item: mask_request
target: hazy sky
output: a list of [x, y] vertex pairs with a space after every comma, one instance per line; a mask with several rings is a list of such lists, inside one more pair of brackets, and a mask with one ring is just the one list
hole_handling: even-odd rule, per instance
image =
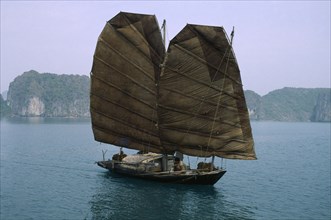
[[16, 77], [26, 71], [35, 70], [41, 73], [74, 74], [89, 75], [97, 39], [107, 21], [121, 11], [151, 14], [155, 14], [161, 24], [164, 18], [167, 22], [167, 37], [171, 39], [188, 23], [223, 26], [229, 34], [235, 25], [234, 48], [239, 65], [245, 90], [249, 89], [263, 95], [273, 90], [285, 87], [304, 87], [308, 88], [323, 87], [330, 87], [330, 1], [238, 1], [111, 1], [1, 1], [1, 91], [8, 90], [9, 84]]

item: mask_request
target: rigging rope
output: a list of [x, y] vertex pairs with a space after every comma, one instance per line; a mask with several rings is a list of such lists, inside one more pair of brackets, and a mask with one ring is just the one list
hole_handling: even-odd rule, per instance
[[[222, 94], [228, 67], [229, 61], [229, 57], [231, 54], [232, 44], [234, 33], [234, 27], [231, 33], [231, 40], [229, 45], [226, 49], [218, 67], [211, 81], [212, 82], [213, 82], [220, 71], [222, 65], [226, 57], [228, 58], [227, 61], [225, 70], [224, 77], [220, 91], [219, 100], [218, 100], [216, 109], [213, 122], [212, 127], [208, 141], [208, 143], [205, 154], [204, 156], [206, 161], [206, 152], [207, 152], [210, 145], [211, 138], [214, 127], [215, 122], [218, 111], [220, 104], [221, 96]], [[211, 82], [207, 91], [207, 95], [204, 96], [199, 104], [194, 114], [194, 116], [191, 120], [188, 126], [184, 135], [183, 139], [185, 139], [185, 138], [193, 126], [194, 119], [198, 116], [203, 103], [204, 103], [210, 92], [212, 88], [212, 84]], [[201, 155], [203, 158], [202, 145], [201, 147]], [[199, 156], [197, 159], [198, 160]]]
[[[224, 73], [224, 78], [221, 86], [220, 89], [218, 101], [214, 116], [214, 118], [208, 141], [208, 146], [207, 144], [206, 153], [208, 150], [210, 145], [211, 137], [212, 139], [212, 134], [214, 129], [216, 118], [217, 117], [221, 100], [221, 98], [224, 86], [227, 73], [228, 70], [229, 60], [231, 53], [232, 49], [232, 45], [234, 34], [234, 26], [233, 29], [231, 33], [231, 38], [229, 46], [228, 45], [229, 51], [228, 53], [226, 65]], [[223, 59], [227, 53], [225, 53], [220, 64], [216, 73], [215, 72], [215, 76], [216, 76], [221, 67]]]
[[[150, 132], [148, 138], [147, 152], [148, 154], [149, 150], [150, 147], [152, 136]], [[153, 122], [155, 121], [153, 120], [155, 115], [156, 110], [153, 108], [152, 113], [152, 122]], [[155, 124], [153, 123], [151, 125], [151, 129], [152, 131], [155, 126]], [[143, 149], [143, 153], [147, 153], [145, 151], [145, 146]], [[158, 120], [156, 119], [155, 119], [156, 122]], [[143, 142], [142, 145], [144, 146]]]

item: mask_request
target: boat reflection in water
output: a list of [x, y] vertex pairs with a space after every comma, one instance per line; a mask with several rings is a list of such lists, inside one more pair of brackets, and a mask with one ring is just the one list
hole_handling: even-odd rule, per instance
[[90, 202], [91, 208], [92, 219], [185, 219], [252, 219], [255, 215], [253, 211], [254, 209], [247, 204], [246, 206], [241, 206], [233, 202], [223, 191], [224, 189], [217, 188], [216, 186], [210, 186], [200, 187], [196, 185], [160, 184], [156, 182], [130, 178], [130, 182], [127, 177], [109, 172], [100, 174], [97, 179], [98, 185], [95, 193]]

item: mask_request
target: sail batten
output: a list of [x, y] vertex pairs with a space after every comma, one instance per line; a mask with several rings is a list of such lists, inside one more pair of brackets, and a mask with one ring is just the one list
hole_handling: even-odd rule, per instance
[[[206, 120], [210, 122], [214, 121], [222, 123], [226, 125], [230, 125], [236, 127], [240, 127], [239, 125], [235, 125], [235, 123], [231, 122], [227, 122], [222, 119], [221, 117], [217, 118], [213, 117], [203, 114], [198, 114], [193, 112], [187, 111], [180, 109], [177, 108], [177, 109], [166, 106], [159, 105], [159, 108], [165, 110], [169, 113], [171, 112], [175, 112], [186, 116], [190, 116], [190, 120], [193, 116], [196, 120], [196, 118], [200, 118]], [[168, 122], [164, 122], [164, 125], [168, 124], [166, 123]]]
[[94, 136], [99, 141], [138, 150], [146, 150], [157, 153], [171, 153], [178, 151], [188, 155], [205, 157], [214, 156], [233, 159], [255, 159], [254, 143], [238, 65], [232, 46], [223, 27], [188, 24], [171, 40], [167, 51], [165, 51], [160, 29], [155, 16], [150, 15], [121, 12], [106, 23], [97, 43], [91, 74], [91, 113]]
[[156, 125], [158, 121], [157, 114], [157, 93], [156, 79], [160, 72], [159, 64], [163, 59], [165, 52], [163, 47], [161, 34], [155, 31], [159, 28], [154, 16], [139, 14], [122, 13], [122, 12], [107, 22], [98, 39], [91, 74], [91, 87], [90, 106], [94, 137], [98, 141], [139, 150], [143, 149], [147, 146], [155, 146], [148, 150], [159, 151], [161, 146], [158, 129]]
[[[95, 114], [98, 114], [103, 116], [104, 117], [117, 122], [118, 123], [123, 125], [128, 128], [132, 128], [136, 131], [141, 132], [150, 136], [153, 136], [158, 138], [158, 134], [150, 132], [147, 130], [141, 128], [143, 127], [134, 126], [130, 123], [126, 121], [122, 120], [119, 119], [110, 115], [104, 115], [102, 112], [94, 111]], [[104, 128], [104, 130], [111, 130], [115, 131], [118, 129], [112, 129]], [[122, 135], [124, 135], [123, 133]]]
[[[204, 59], [189, 51], [177, 44], [174, 44], [174, 48], [175, 47], [182, 51], [190, 56], [194, 57], [197, 60], [210, 68], [214, 69], [216, 72], [220, 72], [220, 73], [225, 75], [227, 73], [218, 69], [220, 68], [218, 67], [213, 65], [212, 63], [208, 63], [207, 60]], [[230, 76], [226, 76], [230, 79], [239, 85], [241, 85], [243, 84], [239, 81], [238, 81]], [[236, 59], [227, 57], [227, 59], [224, 59], [224, 57], [223, 58], [222, 60], [227, 60], [227, 62], [235, 62], [235, 60]], [[227, 49], [223, 56], [225, 56], [228, 52]]]
[[[113, 51], [117, 54], [127, 62], [127, 64], [131, 64], [133, 66], [138, 70], [145, 74], [145, 76], [151, 79], [152, 80], [154, 80], [153, 76], [151, 76], [143, 69], [131, 60], [128, 57], [121, 53], [110, 45], [106, 43], [106, 42], [102, 40], [102, 38], [99, 40], [106, 45], [106, 46], [110, 48], [109, 49]], [[149, 62], [152, 64], [153, 63], [149, 61], [151, 60], [146, 60]], [[109, 63], [108, 65], [114, 68], [116, 67], [111, 66]], [[96, 57], [101, 60], [103, 59]], [[102, 62], [106, 63], [105, 61]]]
[[[206, 103], [217, 106], [216, 105], [218, 104], [212, 101], [215, 97], [218, 97], [220, 92], [223, 92], [222, 93], [222, 95], [226, 95], [234, 99], [240, 99], [243, 97], [241, 96], [237, 96], [233, 94], [227, 93], [229, 92], [224, 92], [220, 89], [216, 87], [210, 86], [210, 89], [212, 89], [217, 92], [219, 92], [219, 93], [210, 93], [209, 90], [205, 90], [206, 95], [199, 96], [195, 96], [192, 94], [188, 94], [178, 89], [181, 89], [179, 88], [167, 88], [163, 89], [171, 93], [178, 94], [194, 100], [198, 100], [204, 103]], [[222, 106], [229, 108], [231, 108], [232, 107], [225, 104]], [[203, 84], [203, 82], [199, 82], [198, 80], [191, 79], [196, 82]]]
[[[206, 140], [210, 138], [210, 133], [208, 132], [195, 131], [191, 129], [189, 130], [178, 128], [179, 127], [162, 126], [162, 129], [172, 131], [172, 132], [175, 131], [179, 133], [183, 134], [183, 139], [187, 138], [185, 137], [190, 137], [190, 135], [195, 135], [200, 136]], [[244, 143], [248, 142], [247, 141], [240, 139], [234, 138], [236, 137], [240, 137], [243, 135], [237, 135], [227, 136], [226, 132], [215, 132], [215, 133], [212, 138], [215, 139], [222, 140], [225, 142], [229, 142], [234, 141]], [[195, 145], [197, 144], [193, 144], [191, 145]]]
[[[94, 78], [95, 79], [100, 81], [110, 87], [116, 88], [118, 90], [124, 93], [129, 96], [134, 97], [134, 94], [131, 94], [124, 89], [126, 88], [122, 88], [118, 86], [115, 85], [117, 84], [114, 84], [101, 78], [102, 77], [93, 76]], [[145, 92], [149, 93], [154, 96], [156, 95], [156, 91], [154, 91], [149, 88], [148, 87], [141, 84], [137, 81], [131, 78], [126, 76], [127, 75], [122, 75], [125, 76], [130, 82], [136, 86], [141, 88]]]
[[[114, 106], [115, 106], [116, 109], [120, 109], [130, 112], [131, 114], [135, 114], [142, 118], [144, 118], [146, 120], [153, 122], [155, 124], [157, 124], [157, 119], [155, 118], [151, 118], [150, 115], [151, 114], [145, 115], [139, 112], [132, 110], [132, 109], [120, 104], [121, 103], [114, 102], [110, 100], [106, 99], [102, 99], [101, 97], [97, 97], [103, 100], [102, 101], [108, 102], [109, 103]], [[98, 112], [98, 110], [93, 108], [93, 112], [94, 111]], [[91, 94], [91, 96], [96, 96], [93, 94]], [[155, 111], [154, 109], [153, 111]]]
[[[158, 64], [154, 62], [156, 62], [156, 60], [150, 59], [149, 53], [150, 53], [157, 57], [159, 61], [163, 59], [146, 40], [140, 33], [137, 29], [135, 29], [133, 25], [128, 25], [142, 41], [144, 44], [146, 46], [144, 47], [149, 49], [148, 53], [147, 54], [145, 49], [145, 52], [140, 45], [140, 47], [138, 47], [124, 35], [123, 31], [119, 31], [121, 30], [119, 29], [116, 31], [114, 31], [114, 34], [116, 34], [116, 36], [120, 37], [125, 44], [130, 45], [133, 50], [137, 50], [144, 57], [147, 62], [149, 62], [158, 67]], [[107, 44], [107, 40], [103, 39], [100, 35], [99, 40], [104, 42], [109, 46], [111, 47], [111, 45]], [[157, 33], [156, 31], [159, 29], [155, 28], [152, 32], [153, 33]], [[112, 27], [110, 23], [107, 23], [106, 26]]]
[[[207, 98], [208, 96], [202, 96], [203, 97], [196, 96], [189, 94], [184, 93], [180, 91], [179, 90], [174, 88], [175, 89], [166, 88], [165, 90], [171, 93], [180, 95], [181, 96], [185, 97], [194, 101], [198, 101], [200, 106], [201, 104], [210, 105], [216, 107], [217, 105], [217, 103], [213, 101], [211, 101], [219, 95], [214, 94], [209, 96], [209, 97], [211, 98]], [[236, 108], [235, 107], [224, 104], [221, 104], [219, 105], [230, 110], [236, 110]], [[234, 97], [231, 95], [232, 98], [239, 99], [238, 97]]]
[[[213, 90], [217, 91], [218, 92], [223, 92], [221, 93], [232, 97], [235, 98], [233, 94], [231, 94], [212, 84], [211, 85], [206, 82], [199, 80], [191, 76], [185, 74], [179, 71], [168, 66], [164, 68], [167, 69], [178, 74], [179, 75], [180, 75], [198, 83], [204, 86], [206, 86]], [[240, 83], [239, 85], [241, 85]]]
[[[149, 48], [153, 54], [157, 56], [162, 61], [164, 53], [159, 52], [165, 49], [161, 43], [160, 45], [160, 40], [162, 37], [160, 33], [160, 29], [155, 15], [137, 14], [125, 12], [121, 12], [105, 24], [118, 29], [129, 26], [134, 32], [135, 34], [130, 37], [130, 40], [134, 40], [134, 38], [138, 38], [143, 41], [144, 41], [146, 45], [149, 45]], [[125, 22], [121, 19], [124, 18]]]
[[[163, 142], [164, 146], [167, 151], [167, 148], [169, 152], [173, 152], [178, 151], [186, 155], [192, 156], [203, 157], [207, 157], [216, 156], [222, 158], [230, 159], [251, 160], [256, 160], [256, 158], [255, 153], [248, 153], [246, 149], [250, 147], [251, 146], [247, 147], [245, 146], [250, 144], [246, 144], [241, 151], [235, 150], [236, 151], [231, 150], [225, 151], [226, 150], [218, 151], [214, 151], [209, 149], [209, 151], [206, 151], [207, 147], [205, 146], [201, 146], [191, 145], [193, 146], [187, 145], [183, 146], [179, 146], [175, 143], [167, 142]], [[177, 146], [178, 147], [173, 147], [173, 146]]]
[[[187, 25], [170, 43], [167, 55], [167, 59], [164, 65], [163, 74], [160, 79], [160, 96], [158, 109], [160, 121], [160, 130], [161, 140], [166, 140], [166, 143], [179, 144], [178, 150], [186, 154], [194, 155], [201, 151], [199, 146], [207, 146], [203, 148], [204, 155], [211, 156], [222, 156], [226, 158], [236, 158], [245, 159], [241, 152], [248, 151], [247, 155], [254, 154], [253, 141], [249, 122], [248, 113], [243, 93], [239, 69], [229, 41], [222, 28], [217, 27], [205, 26]], [[182, 96], [177, 93], [170, 92], [179, 89], [186, 95]], [[213, 105], [202, 102], [196, 100], [206, 100], [214, 104]], [[232, 151], [235, 154], [224, 153]], [[189, 99], [195, 96], [198, 98]], [[248, 155], [246, 159], [251, 159]], [[214, 105], [214, 109], [210, 108]]]
[[[159, 58], [159, 60], [160, 60], [164, 59], [155, 51], [153, 47], [153, 46], [145, 39], [149, 37], [146, 37], [142, 36], [141, 32], [136, 29], [134, 25], [130, 24], [129, 26], [143, 42], [147, 45], [151, 52]], [[152, 34], [156, 34], [159, 35], [160, 31], [160, 29], [158, 25], [154, 25], [154, 30], [153, 28], [150, 32], [151, 36]], [[130, 23], [130, 22], [127, 16], [128, 13], [124, 13], [124, 15], [128, 23]], [[154, 22], [157, 24], [156, 19]], [[106, 23], [109, 25], [110, 25], [110, 23]], [[155, 19], [155, 16], [154, 17]]]
[[152, 152], [159, 153], [161, 152], [160, 147], [160, 145], [155, 144], [148, 141], [144, 141], [140, 139], [133, 138], [129, 138], [125, 135], [120, 134], [112, 130], [104, 129], [93, 125], [93, 127], [92, 127], [96, 137], [96, 140], [101, 142], [132, 149], [141, 150], [145, 152], [151, 151]]

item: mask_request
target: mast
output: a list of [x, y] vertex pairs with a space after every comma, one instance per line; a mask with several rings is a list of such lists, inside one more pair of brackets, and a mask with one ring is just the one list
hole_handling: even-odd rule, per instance
[[163, 31], [162, 34], [162, 38], [164, 47], [166, 48], [166, 21], [164, 18], [163, 23], [161, 27], [162, 31]]
[[210, 167], [210, 171], [212, 171], [214, 168], [214, 164], [215, 156], [213, 154], [212, 159], [211, 163], [213, 165]]
[[233, 25], [233, 29], [231, 33], [231, 37], [230, 44], [232, 48], [233, 39], [234, 35], [234, 27]]
[[[162, 31], [162, 40], [165, 50], [166, 48], [166, 20], [164, 19], [161, 27]], [[163, 153], [162, 162], [162, 171], [167, 171], [168, 169], [168, 157], [167, 153]]]

